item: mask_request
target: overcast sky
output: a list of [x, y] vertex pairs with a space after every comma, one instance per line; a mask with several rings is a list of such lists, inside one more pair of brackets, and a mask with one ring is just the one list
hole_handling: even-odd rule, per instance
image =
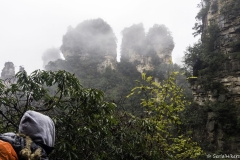
[[191, 45], [199, 39], [192, 36], [193, 31], [192, 28], [195, 22], [195, 17], [198, 11], [197, 5], [201, 0], [0, 0], [0, 43], [1, 49], [0, 56], [0, 72], [4, 66], [4, 63], [9, 61], [15, 63], [15, 70], [19, 71], [19, 66], [23, 66], [27, 71], [29, 73], [37, 69], [42, 69], [42, 53], [47, 49], [53, 47], [60, 47], [62, 43], [62, 36], [66, 33], [68, 26], [75, 27], [84, 20], [91, 19], [101, 18], [111, 26], [118, 40], [118, 51], [121, 41], [121, 31], [126, 27], [142, 22], [146, 31], [155, 24], [163, 24], [167, 26], [172, 33], [175, 45], [175, 47], [172, 54], [174, 63], [180, 63], [187, 46]]

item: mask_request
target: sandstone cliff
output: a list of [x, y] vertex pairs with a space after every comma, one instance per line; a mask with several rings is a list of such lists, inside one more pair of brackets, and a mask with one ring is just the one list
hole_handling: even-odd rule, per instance
[[[206, 105], [210, 102], [214, 102], [215, 106], [208, 107], [207, 112], [207, 122], [206, 126], [208, 146], [212, 152], [223, 151], [230, 153], [235, 153], [240, 151], [240, 138], [237, 133], [239, 129], [240, 120], [239, 115], [240, 111], [239, 107], [240, 97], [240, 31], [240, 1], [236, 0], [212, 0], [206, 1], [209, 5], [206, 16], [202, 18], [203, 22], [202, 28], [203, 30], [203, 35], [211, 26], [216, 25], [218, 29], [218, 34], [217, 38], [212, 41], [214, 44], [214, 52], [221, 54], [226, 57], [224, 62], [215, 70], [219, 73], [210, 81], [215, 82], [222, 86], [222, 90], [220, 91], [215, 88], [208, 88], [202, 86], [205, 84], [199, 84], [197, 80], [192, 84], [192, 88], [195, 102], [202, 106]], [[201, 75], [198, 79], [202, 79]], [[230, 106], [234, 105], [234, 107]]]
[[[239, 88], [240, 82], [240, 62], [238, 57], [240, 56], [240, 10], [237, 14], [230, 12], [223, 12], [227, 7], [231, 7], [231, 3], [235, 0], [224, 0], [226, 1], [218, 0], [210, 0], [210, 6], [206, 17], [203, 21], [203, 32], [207, 30], [211, 25], [216, 24], [219, 29], [219, 34], [218, 38], [214, 41], [215, 45], [214, 48], [219, 52], [223, 53], [229, 58], [225, 62], [220, 68], [221, 72], [218, 77], [215, 77], [214, 81], [221, 82], [228, 90], [230, 95], [228, 95], [236, 101], [240, 101], [240, 86]], [[198, 103], [202, 105], [206, 100], [214, 101], [219, 97], [213, 97], [213, 92], [204, 90], [198, 85], [192, 86], [193, 94], [195, 95], [195, 99]], [[224, 101], [228, 98], [223, 95], [219, 95], [221, 100], [219, 101]]]
[[127, 61], [132, 63], [136, 65], [137, 70], [141, 73], [145, 71], [151, 71], [155, 69], [159, 64], [163, 63], [167, 64], [171, 62], [172, 57], [172, 53], [174, 46], [173, 39], [170, 32], [167, 27], [163, 25], [159, 25], [155, 24], [147, 33], [145, 33], [142, 22], [141, 24], [136, 24], [126, 28], [122, 31], [123, 36], [122, 40], [121, 49], [121, 60]]

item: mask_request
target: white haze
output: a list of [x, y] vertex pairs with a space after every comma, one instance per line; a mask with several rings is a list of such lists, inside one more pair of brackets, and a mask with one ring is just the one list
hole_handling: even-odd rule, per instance
[[62, 37], [67, 31], [68, 26], [75, 27], [84, 20], [91, 19], [101, 18], [111, 26], [118, 40], [118, 54], [121, 43], [121, 31], [126, 27], [128, 27], [134, 24], [143, 23], [146, 32], [147, 30], [155, 24], [163, 24], [171, 30], [175, 46], [172, 54], [174, 63], [181, 64], [181, 57], [183, 57], [185, 48], [198, 40], [192, 36], [193, 31], [192, 28], [195, 22], [195, 17], [198, 11], [197, 5], [201, 0], [116, 0], [59, 0], [1, 0], [0, 7], [0, 17], [1, 21], [0, 30], [0, 42], [1, 46], [0, 59], [0, 71], [4, 67], [4, 63], [10, 61], [15, 64], [15, 70], [18, 71], [19, 66], [23, 66], [27, 71], [29, 73], [37, 69], [43, 69], [42, 55], [47, 49], [52, 47], [59, 48], [62, 43]]
[[43, 52], [42, 56], [43, 66], [41, 67], [45, 68], [45, 67], [50, 61], [54, 61], [58, 59], [61, 59], [60, 50], [57, 48], [50, 48], [48, 49], [44, 52]]

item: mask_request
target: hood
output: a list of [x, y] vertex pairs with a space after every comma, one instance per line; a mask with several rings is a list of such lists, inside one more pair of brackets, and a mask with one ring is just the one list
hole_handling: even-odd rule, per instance
[[32, 141], [36, 143], [45, 145], [49, 147], [54, 147], [55, 139], [55, 126], [51, 118], [47, 116], [37, 112], [33, 111], [29, 111], [25, 112], [20, 122], [19, 127], [19, 132], [28, 136], [32, 139]]

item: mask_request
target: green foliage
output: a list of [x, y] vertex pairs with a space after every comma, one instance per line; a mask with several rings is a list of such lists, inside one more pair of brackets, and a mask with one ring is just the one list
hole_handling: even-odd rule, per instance
[[[181, 128], [187, 132], [189, 132], [194, 135], [193, 131], [194, 132], [197, 132], [197, 130], [200, 130], [202, 133], [205, 128], [205, 126], [207, 122], [207, 110], [204, 110], [203, 106], [200, 106], [196, 103], [194, 102], [189, 105], [184, 108], [186, 109], [182, 112], [181, 116], [182, 120], [182, 124]], [[199, 138], [201, 139], [205, 136], [201, 135], [202, 137], [197, 137], [199, 141]]]
[[[187, 77], [189, 77], [193, 76], [193, 70], [194, 66], [199, 58], [200, 61], [203, 52], [202, 43], [203, 42], [199, 41], [192, 46], [188, 46], [185, 52], [184, 59], [184, 67], [186, 74]], [[203, 66], [199, 66], [201, 70], [201, 68]]]
[[143, 92], [145, 96], [142, 100], [141, 104], [145, 109], [146, 114], [144, 119], [150, 124], [152, 124], [153, 128], [149, 128], [151, 132], [146, 134], [146, 138], [151, 142], [153, 140], [154, 144], [153, 152], [152, 152], [154, 159], [178, 159], [195, 158], [201, 155], [204, 152], [197, 145], [197, 143], [191, 141], [191, 139], [181, 134], [180, 130], [177, 126], [181, 124], [180, 114], [185, 108], [189, 103], [184, 97], [182, 89], [177, 86], [175, 82], [176, 73], [173, 72], [168, 79], [161, 83], [153, 82], [152, 77], [148, 77], [144, 74], [141, 76], [145, 83], [139, 83], [137, 87], [134, 88], [129, 96], [136, 94], [139, 94]]
[[218, 26], [213, 24], [209, 26], [205, 33], [203, 33], [201, 41], [200, 41], [192, 46], [188, 47], [186, 52], [185, 53], [184, 61], [185, 65], [184, 66], [186, 73], [187, 77], [197, 76], [197, 83], [202, 85], [204, 89], [208, 90], [212, 90], [221, 88], [221, 86], [216, 88], [214, 78], [220, 74], [220, 69], [223, 68], [223, 65], [228, 58], [226, 55], [218, 51], [217, 45], [218, 45], [217, 39], [219, 36], [219, 30]]
[[238, 120], [237, 122], [237, 108], [236, 104], [229, 102], [225, 102], [221, 103], [217, 102], [211, 102], [213, 103], [209, 103], [204, 107], [206, 107], [208, 111], [216, 113], [216, 119], [221, 126], [224, 132], [225, 133], [230, 135], [234, 133], [238, 133], [239, 128], [235, 128], [237, 127]]
[[202, 40], [203, 47], [205, 52], [211, 52], [215, 50], [216, 48], [217, 50], [217, 46], [218, 44], [217, 39], [219, 36], [220, 32], [219, 28], [217, 24], [210, 24], [202, 36], [201, 40]]
[[30, 109], [42, 112], [52, 118], [55, 123], [56, 129], [56, 142], [54, 151], [50, 156], [51, 159], [149, 159], [177, 159], [194, 158], [202, 154], [202, 150], [189, 138], [179, 133], [176, 127], [181, 123], [179, 115], [184, 108], [188, 103], [184, 98], [182, 94], [182, 89], [176, 86], [174, 76], [172, 76], [161, 84], [152, 81], [151, 77], [143, 76], [144, 84], [134, 88], [131, 95], [139, 92], [143, 92], [146, 99], [142, 100], [141, 104], [145, 109], [145, 114], [141, 116], [134, 116], [129, 113], [121, 111], [119, 112], [115, 110], [116, 104], [104, 101], [104, 93], [99, 90], [88, 88], [83, 88], [78, 79], [71, 73], [64, 71], [43, 71], [37, 70], [28, 76], [25, 71], [17, 73], [15, 83], [5, 85], [0, 81], [0, 95], [1, 113], [2, 119], [0, 127], [2, 132], [11, 131], [17, 132], [17, 126], [22, 115], [25, 111]]
[[205, 18], [206, 17], [210, 6], [210, 2], [207, 0], [201, 0], [201, 2], [197, 5], [200, 10], [197, 15], [196, 18], [197, 20], [201, 20]]
[[68, 72], [64, 71], [56, 71], [58, 72], [47, 71], [49, 72], [37, 70], [28, 76], [25, 72], [20, 72], [16, 74], [17, 82], [8, 86], [1, 85], [1, 96], [0, 101], [2, 109], [1, 111], [2, 119], [1, 131], [17, 131], [19, 122], [23, 114], [27, 110], [35, 110], [41, 112], [43, 112], [48, 115], [54, 120], [56, 127], [56, 148], [52, 156], [56, 158], [60, 157], [64, 159], [79, 159], [79, 155], [84, 158], [96, 156], [102, 156], [100, 150], [104, 150], [106, 138], [105, 138], [109, 131], [109, 125], [113, 123], [112, 113], [115, 107], [114, 103], [108, 103], [103, 101], [104, 94], [101, 91], [93, 89], [87, 89], [83, 88], [78, 79]]
[[202, 1], [198, 4], [198, 8], [201, 8], [196, 17], [195, 17], [197, 21], [194, 26], [193, 29], [196, 31], [192, 34], [195, 36], [199, 35], [203, 33], [203, 28], [204, 24], [203, 23], [206, 17], [210, 7], [210, 4], [208, 0], [200, 0]]

